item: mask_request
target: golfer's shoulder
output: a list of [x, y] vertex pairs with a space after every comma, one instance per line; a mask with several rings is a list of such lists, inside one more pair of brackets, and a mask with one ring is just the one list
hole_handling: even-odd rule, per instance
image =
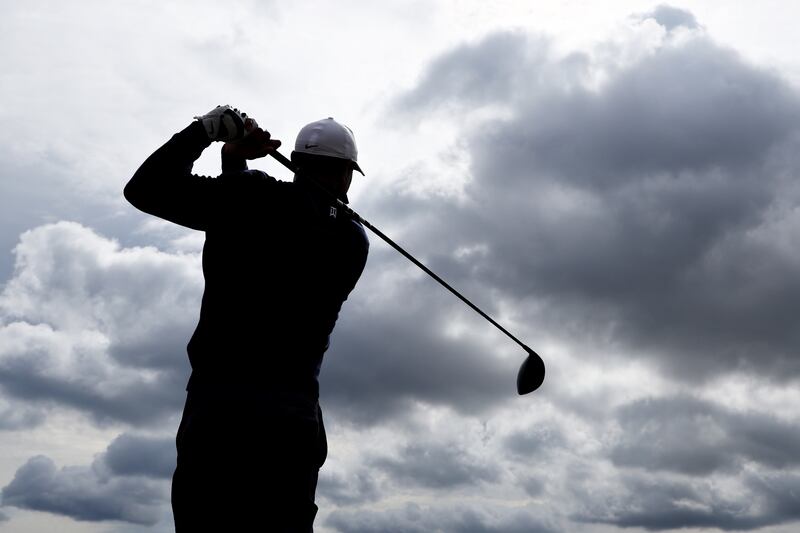
[[247, 194], [256, 194], [263, 192], [271, 191], [276, 188], [277, 180], [271, 176], [262, 171], [253, 169], [247, 169], [235, 172], [223, 173], [218, 177], [218, 181], [222, 184], [222, 188], [230, 193], [238, 195]]
[[260, 170], [254, 169], [247, 169], [230, 174], [224, 174], [220, 177], [224, 177], [231, 182], [241, 185], [270, 185], [278, 182], [275, 178]]

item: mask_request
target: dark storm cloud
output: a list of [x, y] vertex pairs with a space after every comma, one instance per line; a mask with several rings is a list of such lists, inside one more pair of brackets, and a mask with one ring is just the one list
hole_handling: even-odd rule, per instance
[[171, 478], [176, 465], [176, 451], [174, 438], [152, 437], [138, 435], [122, 434], [109, 445], [102, 459], [114, 475], [139, 475], [149, 477], [165, 479]]
[[32, 428], [41, 424], [45, 419], [45, 414], [43, 411], [23, 405], [11, 404], [5, 407], [0, 407], [0, 431], [12, 431]]
[[7, 361], [0, 369], [0, 389], [12, 399], [21, 400], [46, 407], [67, 406], [87, 413], [99, 424], [119, 421], [136, 424], [146, 424], [160, 421], [179, 412], [185, 396], [185, 379], [173, 376], [162, 376], [154, 380], [133, 379], [127, 383], [119, 384], [117, 389], [111, 392], [87, 387], [87, 383], [78, 376], [71, 378], [50, 377], [43, 374], [35, 364], [26, 364], [21, 358], [14, 361]]
[[623, 495], [608, 498], [601, 504], [597, 503], [592, 509], [575, 515], [574, 519], [587, 522], [612, 524], [621, 527], [640, 527], [650, 530], [668, 530], [693, 527], [698, 528], [717, 528], [728, 531], [751, 530], [797, 520], [800, 516], [800, 500], [797, 495], [800, 487], [800, 478], [792, 474], [778, 474], [765, 477], [749, 476], [745, 484], [745, 494], [736, 500], [721, 495], [719, 489], [707, 481], [692, 483], [681, 481], [654, 480], [650, 477], [628, 477], [624, 480], [625, 490]]
[[174, 470], [176, 461], [174, 438], [129, 434], [121, 434], [88, 466], [71, 466], [58, 469], [53, 461], [44, 455], [32, 457], [18, 469], [12, 481], [2, 489], [2, 505], [68, 516], [77, 520], [92, 521], [116, 520], [144, 525], [154, 525], [161, 517], [164, 506], [168, 500], [167, 482]]
[[524, 491], [530, 496], [534, 498], [542, 496], [546, 489], [546, 485], [544, 481], [536, 477], [528, 477], [520, 481], [520, 484]]
[[483, 508], [479, 506], [441, 506], [423, 507], [415, 503], [407, 503], [405, 507], [379, 511], [364, 509], [352, 511], [337, 510], [330, 514], [325, 524], [341, 533], [419, 533], [442, 532], [465, 533], [550, 533], [560, 530], [550, 525], [550, 520], [540, 518], [526, 509], [514, 509], [497, 506]]
[[[734, 410], [710, 401], [680, 395], [669, 397], [638, 400], [622, 406], [613, 413], [619, 428], [608, 432], [612, 437], [605, 452], [617, 469], [610, 475], [584, 470], [574, 472], [568, 480], [578, 510], [572, 518], [578, 521], [612, 524], [621, 527], [640, 527], [650, 530], [668, 530], [684, 528], [717, 528], [728, 531], [748, 530], [790, 522], [800, 518], [797, 488], [800, 480], [796, 472], [800, 464], [800, 433], [795, 422], [752, 410]], [[602, 475], [604, 498], [596, 498], [594, 482], [585, 480]]]
[[800, 474], [780, 472], [771, 475], [763, 476], [749, 476], [746, 483], [749, 488], [763, 498], [763, 519], [771, 523], [784, 523], [800, 519]]
[[635, 467], [647, 470], [665, 470], [696, 476], [707, 476], [716, 471], [740, 471], [746, 464], [756, 463], [775, 470], [800, 467], [800, 429], [795, 423], [787, 422], [761, 412], [736, 412], [712, 403], [684, 396], [642, 400], [621, 407], [616, 414], [621, 431], [619, 440], [608, 453], [615, 465], [626, 467]]
[[797, 96], [787, 84], [767, 71], [761, 71], [744, 63], [734, 51], [720, 48], [710, 41], [699, 38], [682, 45], [666, 46], [635, 64], [618, 72], [597, 92], [587, 90], [553, 91], [532, 96], [527, 108], [520, 106], [518, 114], [510, 121], [491, 125], [473, 141], [473, 148], [480, 150], [475, 162], [480, 173], [502, 171], [504, 185], [513, 185], [509, 180], [535, 183], [549, 174], [557, 176], [559, 181], [592, 191], [614, 188], [641, 181], [649, 175], [667, 173], [677, 177], [682, 172], [702, 172], [717, 168], [727, 172], [727, 184], [751, 180], [763, 184], [763, 178], [741, 175], [742, 171], [758, 171], [769, 151], [797, 129], [800, 110]]
[[162, 509], [168, 498], [165, 484], [140, 477], [107, 477], [100, 468], [82, 467], [66, 467], [59, 470], [51, 459], [41, 455], [32, 458], [17, 470], [13, 480], [2, 489], [2, 505], [68, 516], [77, 520], [90, 521], [118, 520], [143, 525], [154, 525], [161, 517]]
[[[448, 68], [428, 70], [417, 87], [398, 100], [398, 112], [433, 111], [444, 99], [465, 113], [480, 105], [503, 105], [509, 112], [505, 119], [488, 119], [465, 134], [473, 177], [465, 191], [474, 202], [447, 203], [446, 212], [420, 249], [435, 250], [452, 272], [501, 290], [510, 301], [536, 303], [547, 312], [532, 315], [551, 331], [571, 340], [612, 331], [612, 339], [644, 355], [655, 356], [668, 368], [694, 380], [721, 372], [744, 369], [788, 379], [800, 374], [796, 346], [800, 343], [798, 253], [786, 244], [800, 237], [800, 225], [793, 213], [799, 194], [790, 177], [795, 174], [800, 133], [800, 100], [794, 88], [772, 72], [756, 67], [697, 31], [687, 39], [665, 41], [623, 67], [580, 55], [542, 61], [542, 42], [501, 33], [433, 61]], [[471, 269], [457, 269], [454, 243], [441, 235], [470, 235], [473, 243], [489, 247], [486, 255], [474, 257]], [[513, 79], [497, 85], [484, 57], [501, 42], [518, 64], [507, 72]], [[687, 14], [661, 9], [655, 12], [661, 23], [694, 27]], [[607, 79], [592, 89], [580, 82], [596, 70], [605, 71]], [[453, 78], [473, 87], [454, 86]]]
[[137, 368], [146, 368], [163, 370], [173, 373], [182, 375], [186, 369], [186, 362], [185, 347], [191, 335], [192, 330], [183, 323], [177, 329], [175, 322], [171, 320], [166, 320], [161, 324], [154, 324], [147, 335], [136, 336], [121, 334], [119, 339], [115, 339], [109, 348], [109, 355], [122, 365]]
[[[380, 295], [380, 313], [375, 313], [375, 307], [346, 303], [332, 338], [331, 351], [326, 355], [321, 375], [321, 393], [324, 405], [334, 409], [340, 415], [361, 423], [379, 423], [408, 410], [412, 400], [441, 405], [447, 405], [460, 412], [479, 413], [491, 408], [499, 401], [514, 395], [514, 381], [519, 361], [498, 360], [492, 341], [496, 338], [489, 324], [464, 313], [460, 303], [428, 278], [400, 279], [394, 282], [377, 279], [382, 274], [374, 269], [367, 274], [357, 290], [367, 298]], [[448, 320], [456, 316], [475, 326], [473, 331], [485, 331], [487, 336], [478, 343], [466, 338], [450, 338], [442, 332]]]
[[520, 458], [536, 456], [551, 450], [565, 445], [566, 441], [561, 431], [555, 427], [543, 425], [536, 425], [538, 426], [526, 430], [513, 433], [504, 439], [504, 445], [506, 450]]
[[472, 487], [482, 483], [495, 481], [501, 476], [497, 464], [482, 460], [466, 450], [443, 443], [409, 444], [401, 449], [397, 456], [379, 457], [370, 460], [369, 464], [387, 474], [394, 481], [407, 486], [437, 489], [450, 489], [458, 487]]
[[476, 44], [460, 46], [432, 61], [416, 88], [404, 95], [396, 102], [397, 107], [404, 110], [411, 110], [450, 105], [460, 100], [476, 103], [488, 103], [511, 94], [516, 88], [513, 83], [518, 79], [515, 74], [520, 65], [528, 63], [527, 52], [532, 49], [526, 48], [527, 38], [523, 33], [495, 33]]
[[378, 500], [381, 496], [376, 482], [371, 474], [367, 471], [357, 471], [352, 473], [342, 474], [331, 472], [325, 467], [320, 473], [317, 491], [317, 496], [327, 500], [337, 506], [349, 506]]

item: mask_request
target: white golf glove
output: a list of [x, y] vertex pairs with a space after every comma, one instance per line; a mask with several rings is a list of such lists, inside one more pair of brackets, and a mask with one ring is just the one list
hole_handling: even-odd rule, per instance
[[242, 112], [235, 108], [232, 108], [228, 105], [216, 107], [205, 115], [193, 117], [203, 124], [210, 140], [227, 142], [241, 139], [258, 127], [255, 119], [249, 118], [246, 113]]

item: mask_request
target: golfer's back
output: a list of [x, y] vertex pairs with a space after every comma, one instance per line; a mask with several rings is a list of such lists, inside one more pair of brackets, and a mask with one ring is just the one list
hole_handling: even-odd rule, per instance
[[333, 202], [313, 185], [302, 182], [280, 182], [259, 171], [243, 171], [218, 177], [218, 209], [208, 221], [203, 258], [203, 268], [206, 284], [198, 326], [189, 344], [189, 355], [193, 370], [193, 379], [234, 380], [238, 382], [253, 382], [271, 389], [298, 392], [313, 400], [317, 399], [320, 364], [341, 307], [363, 271], [369, 243], [361, 226], [332, 209]]

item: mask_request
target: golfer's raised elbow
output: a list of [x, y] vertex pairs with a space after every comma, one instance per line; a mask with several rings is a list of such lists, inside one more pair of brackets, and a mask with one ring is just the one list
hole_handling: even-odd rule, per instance
[[140, 201], [140, 196], [139, 192], [135, 183], [135, 176], [126, 184], [123, 190], [123, 194], [125, 198], [128, 202], [138, 208], [138, 204]]
[[149, 213], [148, 205], [152, 203], [153, 192], [146, 182], [140, 174], [141, 171], [137, 171], [124, 187], [123, 194], [126, 200], [136, 208]]

